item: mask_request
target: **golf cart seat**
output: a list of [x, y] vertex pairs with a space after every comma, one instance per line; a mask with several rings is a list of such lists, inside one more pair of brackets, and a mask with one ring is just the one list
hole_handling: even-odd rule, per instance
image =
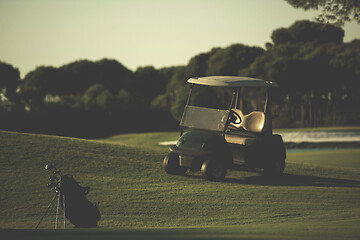
[[266, 116], [264, 112], [255, 111], [250, 113], [251, 114], [244, 115], [241, 109], [232, 109], [233, 112], [240, 117], [240, 119], [234, 122], [230, 122], [230, 126], [234, 128], [235, 129], [243, 129], [248, 132], [258, 133], [262, 133], [266, 129], [267, 125]]
[[249, 114], [245, 115], [243, 114], [242, 110], [238, 109], [233, 109], [231, 110], [237, 118], [234, 122], [229, 122], [229, 129], [235, 131], [231, 131], [231, 135], [226, 136], [227, 141], [228, 141], [243, 145], [250, 145], [255, 142], [258, 136], [259, 136], [268, 129], [268, 121], [266, 116], [264, 112], [254, 111]]

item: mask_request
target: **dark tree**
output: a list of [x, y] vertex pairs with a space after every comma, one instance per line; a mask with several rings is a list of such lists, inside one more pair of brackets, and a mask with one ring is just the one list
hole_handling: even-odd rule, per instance
[[12, 65], [0, 61], [0, 93], [4, 95], [8, 100], [12, 101], [16, 101], [16, 91], [18, 86], [20, 82], [20, 73], [18, 69], [13, 67]]
[[185, 84], [188, 77], [186, 74], [186, 66], [179, 66], [175, 67], [165, 68], [159, 69], [159, 71], [168, 81], [165, 93], [162, 94], [157, 96], [154, 100], [152, 104], [152, 108], [170, 111], [171, 106], [175, 104], [176, 96], [178, 94], [179, 90], [183, 88]]
[[294, 38], [296, 42], [306, 42], [310, 41], [327, 42], [342, 43], [344, 35], [344, 30], [338, 27], [328, 24], [316, 23], [308, 21], [296, 21], [293, 25], [289, 27], [289, 31]]
[[232, 75], [236, 76], [240, 69], [242, 69], [250, 65], [256, 58], [260, 56], [264, 53], [264, 49], [257, 47], [250, 47], [240, 44], [235, 44], [230, 46], [223, 49], [220, 49], [213, 53], [208, 60], [207, 65], [206, 75]]
[[67, 64], [59, 68], [64, 74], [62, 80], [62, 84], [65, 85], [68, 92], [66, 93], [77, 94], [82, 94], [91, 86], [98, 83], [101, 84], [114, 94], [115, 94], [121, 89], [128, 84], [128, 83], [133, 77], [133, 73], [116, 60], [103, 59], [98, 61], [94, 62], [86, 60], [82, 60], [76, 61], [72, 63]]
[[37, 88], [44, 97], [46, 94], [59, 94], [64, 92], [66, 87], [62, 81], [61, 81], [63, 77], [61, 71], [54, 67], [46, 66], [41, 66], [30, 72], [25, 76], [22, 82], [22, 90], [26, 90], [30, 88]]
[[301, 8], [306, 10], [313, 9], [317, 10], [320, 9], [322, 13], [316, 18], [318, 22], [325, 23], [332, 23], [339, 26], [343, 26], [348, 21], [354, 20], [360, 23], [360, 0], [286, 0], [289, 4], [296, 8]]
[[219, 48], [213, 48], [210, 52], [204, 53], [199, 54], [192, 58], [190, 60], [187, 66], [186, 72], [186, 76], [191, 77], [198, 77], [205, 76], [208, 68], [208, 61], [210, 57], [218, 51], [221, 49]]
[[297, 21], [292, 25], [288, 28], [282, 28], [274, 30], [271, 37], [275, 45], [287, 43], [315, 42], [323, 43], [328, 42], [341, 43], [343, 42], [344, 32], [341, 28], [328, 24], [317, 23], [308, 21]]
[[142, 103], [143, 107], [149, 107], [154, 98], [159, 95], [165, 92], [167, 80], [161, 73], [151, 66], [143, 67], [138, 68], [134, 74], [134, 79], [130, 82], [129, 87], [130, 92], [132, 92], [135, 97], [136, 101]]
[[115, 100], [115, 96], [107, 89], [101, 84], [98, 83], [90, 87], [82, 96], [82, 101], [85, 107], [86, 112], [87, 111], [95, 111], [108, 114], [111, 114], [113, 109], [114, 109]]
[[101, 84], [114, 94], [119, 92], [122, 88], [126, 87], [132, 79], [133, 77], [133, 73], [119, 62], [115, 60], [105, 59], [103, 59], [96, 62], [95, 63], [97, 72], [97, 76], [98, 78], [97, 83]]
[[94, 85], [94, 84], [98, 83], [98, 78], [97, 67], [95, 63], [91, 61], [85, 60], [80, 60], [65, 65], [59, 68], [60, 70], [64, 72], [64, 78], [63, 83], [67, 88], [67, 94], [81, 94], [85, 92], [89, 87]]
[[280, 28], [272, 32], [271, 38], [273, 42], [275, 45], [287, 43], [292, 43], [296, 41], [288, 29], [284, 28]]
[[61, 71], [56, 68], [52, 67], [45, 66], [41, 66], [30, 72], [25, 76], [21, 83], [19, 93], [22, 101], [33, 109], [38, 109], [44, 102], [46, 95], [57, 95], [67, 90], [62, 81], [62, 75]]

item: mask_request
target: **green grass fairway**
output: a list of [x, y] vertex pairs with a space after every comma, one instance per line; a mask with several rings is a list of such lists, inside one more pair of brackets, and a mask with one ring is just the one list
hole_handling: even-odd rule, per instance
[[[229, 171], [225, 182], [214, 182], [204, 181], [199, 172], [189, 173], [185, 176], [166, 175], [162, 168], [162, 160], [167, 151], [167, 147], [159, 147], [154, 142], [171, 140], [170, 136], [178, 137], [178, 133], [141, 134], [132, 136], [133, 145], [118, 138], [113, 141], [97, 140], [86, 140], [62, 137], [0, 131], [0, 236], [25, 237], [29, 239], [220, 239], [360, 239], [360, 149], [297, 153], [288, 154], [287, 166], [283, 177], [271, 180], [263, 177], [255, 172]], [[55, 219], [55, 206], [51, 209], [51, 213], [45, 217], [38, 230], [33, 230], [54, 195], [46, 186], [50, 173], [44, 170], [44, 166], [51, 162], [65, 173], [72, 174], [81, 185], [91, 187], [88, 199], [93, 202], [100, 201], [99, 208], [102, 214], [102, 218], [97, 229], [75, 229], [68, 221], [66, 230], [53, 230]], [[125, 140], [130, 141], [128, 135]]]
[[298, 163], [314, 165], [325, 167], [329, 167], [346, 169], [350, 170], [355, 168], [357, 172], [360, 168], [360, 149], [343, 149], [323, 150], [319, 149], [316, 151], [311, 151], [291, 153], [288, 157], [288, 162], [294, 163]]
[[161, 146], [160, 147], [159, 142], [171, 141], [175, 141], [179, 138], [180, 134], [179, 132], [149, 132], [149, 133], [127, 134], [123, 134], [115, 135], [105, 139], [102, 140], [108, 142], [118, 143], [122, 145], [135, 146], [139, 146], [147, 148], [158, 149], [163, 149], [161, 150], [168, 149], [168, 147], [166, 146]]

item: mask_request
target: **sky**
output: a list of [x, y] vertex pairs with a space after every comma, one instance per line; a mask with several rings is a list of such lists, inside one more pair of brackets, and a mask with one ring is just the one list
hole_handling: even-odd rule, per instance
[[[8, 63], [19, 69], [22, 77], [39, 66], [51, 66], [58, 67], [77, 60], [84, 59], [95, 61], [105, 58], [114, 59], [133, 71], [139, 67], [152, 65], [156, 68], [167, 67], [187, 64], [190, 58], [200, 53], [209, 51], [215, 47], [226, 47], [232, 44], [239, 43], [247, 45], [264, 47], [266, 42], [271, 42], [271, 33], [276, 29], [283, 27], [288, 27], [298, 20], [313, 20], [319, 12], [296, 9], [283, 0], [0, 0], [0, 61]], [[352, 22], [344, 25], [345, 35], [344, 41], [348, 42], [356, 38], [360, 39], [360, 24]]]

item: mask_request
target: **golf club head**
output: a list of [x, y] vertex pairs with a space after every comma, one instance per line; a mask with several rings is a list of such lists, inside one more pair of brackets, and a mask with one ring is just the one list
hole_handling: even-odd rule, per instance
[[52, 177], [49, 177], [50, 182], [54, 182], [59, 180], [59, 178], [55, 176], [50, 176]]
[[51, 164], [47, 164], [45, 167], [45, 170], [50, 170], [55, 169], [55, 166], [54, 165], [50, 163]]
[[55, 183], [48, 183], [47, 186], [48, 188], [52, 188], [57, 186], [57, 184]]

